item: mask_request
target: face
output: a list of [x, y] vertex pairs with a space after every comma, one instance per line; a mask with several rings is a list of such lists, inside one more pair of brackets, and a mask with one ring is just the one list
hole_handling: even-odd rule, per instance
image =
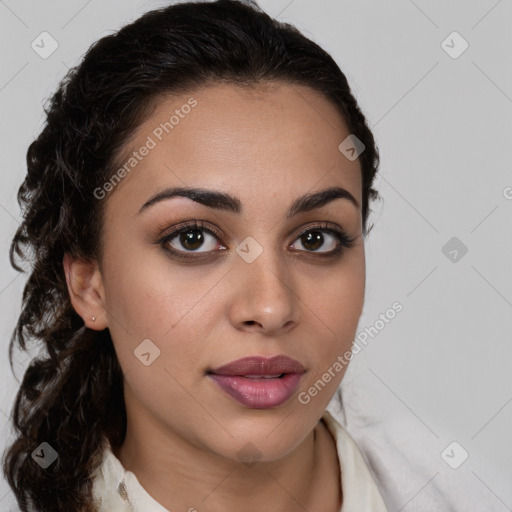
[[[245, 89], [232, 85], [212, 85], [185, 95], [162, 98], [149, 118], [136, 130], [121, 156], [121, 181], [106, 186], [101, 277], [107, 323], [124, 376], [128, 423], [140, 418], [169, 437], [235, 461], [243, 450], [252, 447], [262, 460], [275, 460], [293, 450], [315, 426], [342, 379], [348, 360], [342, 356], [350, 350], [363, 305], [365, 269], [361, 211], [361, 169], [358, 161], [349, 161], [337, 147], [350, 133], [333, 105], [318, 93], [306, 87], [282, 83]], [[173, 196], [170, 190], [177, 187], [196, 189], [222, 195]], [[298, 202], [298, 198], [327, 189], [337, 192]], [[224, 370], [218, 369], [243, 358], [251, 358]], [[259, 360], [282, 356], [270, 363]]]

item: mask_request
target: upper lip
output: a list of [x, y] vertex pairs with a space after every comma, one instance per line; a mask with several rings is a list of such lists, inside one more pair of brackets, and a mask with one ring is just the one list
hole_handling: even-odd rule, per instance
[[257, 356], [246, 357], [241, 359], [236, 360], [214, 369], [209, 372], [219, 375], [236, 375], [240, 376], [249, 375], [276, 375], [284, 373], [302, 373], [306, 370], [301, 363], [291, 358], [284, 355], [278, 355], [273, 357], [268, 358]]

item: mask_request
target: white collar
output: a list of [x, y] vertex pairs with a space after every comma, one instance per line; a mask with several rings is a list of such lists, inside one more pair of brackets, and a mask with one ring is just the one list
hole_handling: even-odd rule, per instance
[[[375, 482], [355, 442], [349, 434], [327, 409], [325, 410], [322, 419], [331, 433], [336, 443], [340, 467], [343, 502], [340, 512], [388, 512]], [[142, 486], [133, 472], [125, 470], [120, 461], [113, 453], [109, 441], [105, 439], [104, 459], [102, 464], [93, 478], [93, 494], [98, 500], [98, 512], [171, 512], [155, 500]], [[126, 496], [130, 497], [128, 502]]]

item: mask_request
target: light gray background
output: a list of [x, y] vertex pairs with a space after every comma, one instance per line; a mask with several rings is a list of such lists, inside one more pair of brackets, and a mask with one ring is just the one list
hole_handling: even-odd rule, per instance
[[[331, 53], [346, 75], [372, 127], [381, 153], [381, 169], [376, 185], [385, 200], [375, 205], [370, 222], [376, 223], [367, 240], [367, 296], [359, 331], [369, 327], [397, 300], [404, 309], [372, 338], [352, 362], [343, 384], [350, 432], [366, 450], [390, 440], [397, 445], [388, 453], [404, 453], [413, 470], [399, 464], [390, 478], [402, 479], [399, 490], [385, 494], [391, 511], [427, 510], [429, 488], [439, 487], [454, 505], [429, 510], [512, 510], [512, 343], [512, 174], [511, 170], [512, 96], [512, 1], [508, 0], [473, 1], [379, 0], [260, 0], [260, 5], [271, 15], [294, 24]], [[8, 262], [8, 247], [21, 218], [15, 195], [26, 171], [25, 156], [29, 144], [39, 132], [43, 121], [42, 101], [50, 95], [69, 67], [76, 64], [91, 43], [151, 9], [169, 4], [162, 1], [28, 1], [0, 0], [0, 132], [1, 150], [0, 231], [2, 254], [0, 259], [1, 373], [0, 414], [2, 450], [10, 431], [7, 420], [18, 385], [7, 362], [8, 341], [20, 310], [21, 295], [26, 276], [17, 274]], [[49, 32], [60, 47], [45, 60], [32, 50], [31, 42], [43, 31]], [[453, 440], [469, 453], [469, 458], [457, 469], [452, 469], [440, 455]], [[441, 43], [456, 30], [470, 45], [457, 59], [447, 55]], [[441, 250], [455, 236], [469, 251], [454, 263]], [[0, 510], [8, 510], [13, 500], [5, 481], [0, 487]], [[20, 380], [27, 357], [17, 357], [16, 374]], [[461, 48], [459, 40], [449, 41], [453, 52]], [[450, 453], [452, 460], [462, 455], [458, 447]], [[465, 502], [472, 492], [478, 497]]]

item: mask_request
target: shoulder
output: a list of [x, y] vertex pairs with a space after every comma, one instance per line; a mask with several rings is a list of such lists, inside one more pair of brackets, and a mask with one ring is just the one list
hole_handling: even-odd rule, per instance
[[391, 511], [406, 507], [409, 512], [422, 512], [426, 510], [442, 512], [460, 510], [472, 510], [476, 508], [490, 512], [501, 510], [501, 504], [496, 500], [489, 501], [489, 490], [475, 478], [470, 464], [466, 463], [455, 471], [443, 459], [442, 455], [450, 441], [449, 434], [438, 437], [422, 426], [415, 418], [405, 414], [390, 416], [378, 421], [364, 420], [358, 417], [350, 417], [350, 434], [356, 442], [381, 492], [382, 497]]
[[93, 487], [92, 489], [93, 495], [97, 502], [98, 512], [133, 512], [132, 506], [126, 501], [125, 486], [125, 470], [120, 462], [113, 453], [110, 443], [106, 439], [103, 448], [103, 459], [101, 464], [91, 477]]

